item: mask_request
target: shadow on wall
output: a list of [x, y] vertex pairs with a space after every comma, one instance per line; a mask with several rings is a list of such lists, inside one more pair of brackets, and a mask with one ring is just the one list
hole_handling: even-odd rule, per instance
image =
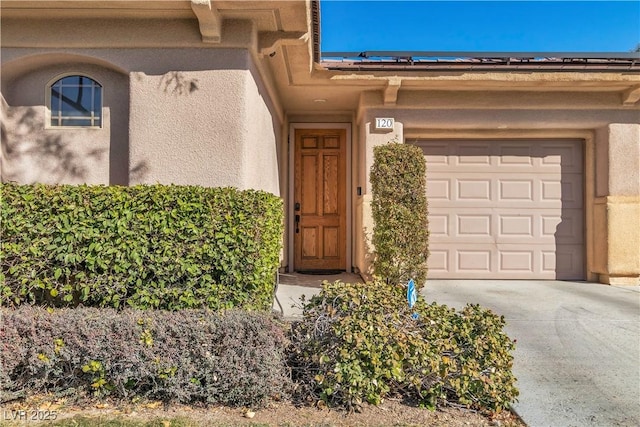
[[183, 72], [176, 71], [172, 71], [163, 75], [158, 87], [162, 88], [165, 93], [177, 96], [182, 95], [188, 95], [199, 89], [198, 84], [198, 79], [188, 79]]
[[[41, 182], [49, 183], [129, 185], [134, 176], [138, 178], [145, 175], [149, 170], [144, 159], [137, 159], [137, 163], [130, 164], [129, 129], [129, 73], [99, 58], [80, 55], [46, 53], [39, 55], [27, 55], [2, 64], [2, 92], [0, 96], [2, 115], [2, 179], [25, 183]], [[49, 128], [46, 123], [47, 99], [45, 93], [51, 83], [60, 76], [77, 74], [91, 77], [103, 87], [102, 128]]]
[[[112, 150], [107, 147], [97, 148], [89, 148], [86, 143], [89, 138], [80, 136], [73, 139], [63, 139], [62, 134], [45, 132], [42, 120], [42, 107], [23, 107], [11, 108], [3, 105], [1, 129], [1, 158], [0, 179], [4, 182], [13, 181], [23, 183], [80, 183], [91, 181], [91, 172], [95, 165], [105, 163], [107, 157], [113, 156]], [[130, 180], [140, 180], [148, 173], [149, 169], [145, 161], [140, 161], [130, 169], [127, 178], [121, 177], [114, 182], [113, 173], [108, 183], [112, 185], [127, 185]], [[118, 158], [118, 164], [126, 159]]]
[[[11, 107], [2, 98], [2, 113], [1, 142], [2, 164], [0, 175], [1, 181], [14, 181], [22, 183], [95, 183], [115, 185], [127, 185], [131, 182], [141, 182], [148, 174], [150, 169], [145, 159], [129, 166], [128, 121], [128, 93], [124, 93], [123, 87], [111, 88], [111, 92], [121, 90], [116, 95], [121, 99], [126, 96], [126, 103], [122, 103], [126, 111], [120, 111], [120, 108], [110, 108], [110, 123], [105, 115], [105, 130], [109, 133], [108, 146], [102, 145], [98, 148], [90, 148], [96, 141], [93, 129], [53, 130], [44, 128], [45, 107], [40, 105]], [[198, 89], [198, 79], [189, 79], [181, 72], [170, 72], [163, 76], [159, 87], [166, 93], [177, 96], [190, 94]], [[96, 168], [109, 163], [108, 175], [101, 178], [96, 175]]]
[[149, 173], [149, 168], [146, 161], [142, 161], [134, 165], [129, 172], [129, 181], [139, 182], [143, 180], [145, 176]]
[[58, 183], [56, 182], [83, 181], [88, 177], [91, 163], [103, 160], [108, 153], [106, 148], [89, 149], [81, 152], [74, 148], [72, 142], [64, 141], [60, 135], [44, 133], [39, 109], [32, 107], [28, 107], [16, 109], [3, 107], [3, 118], [1, 126], [1, 134], [2, 166], [1, 175], [2, 181], [37, 182]]

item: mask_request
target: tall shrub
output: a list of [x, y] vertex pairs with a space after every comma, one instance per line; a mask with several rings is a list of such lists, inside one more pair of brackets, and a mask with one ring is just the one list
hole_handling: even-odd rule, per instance
[[374, 222], [373, 243], [375, 247], [374, 274], [393, 284], [405, 283], [412, 277], [420, 288], [426, 280], [427, 274], [428, 240], [429, 236], [428, 227], [426, 189], [426, 165], [422, 150], [416, 146], [392, 142], [374, 148], [374, 163], [371, 169], [370, 177], [373, 195], [372, 208]]
[[51, 306], [84, 306], [177, 309], [206, 307], [216, 309], [235, 307], [267, 309], [271, 306], [282, 238], [283, 212], [281, 200], [274, 195], [259, 191], [189, 186], [62, 186], [2, 184], [0, 231], [2, 237], [0, 259], [0, 301], [1, 305], [40, 304]]

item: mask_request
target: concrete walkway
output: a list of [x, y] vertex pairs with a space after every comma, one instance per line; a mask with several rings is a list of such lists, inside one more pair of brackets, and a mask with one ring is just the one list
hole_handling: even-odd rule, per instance
[[[529, 426], [640, 426], [640, 287], [615, 287], [592, 283], [548, 281], [459, 281], [430, 280], [423, 293], [427, 301], [432, 301], [458, 308], [468, 303], [477, 303], [505, 317], [507, 322], [506, 331], [511, 338], [517, 340], [514, 367], [520, 393], [519, 401], [513, 408]], [[277, 294], [287, 318], [295, 318], [301, 315], [300, 307], [292, 307], [303, 293], [308, 297], [318, 292], [318, 287], [306, 287], [299, 285], [281, 285]]]
[[281, 273], [279, 276], [279, 284], [276, 299], [273, 306], [273, 310], [280, 311], [280, 305], [282, 308], [282, 313], [285, 319], [292, 320], [301, 318], [302, 314], [301, 297], [305, 296], [307, 299], [319, 292], [322, 284], [325, 281], [332, 283], [338, 280], [344, 283], [361, 283], [362, 279], [359, 275], [350, 273], [345, 273], [333, 275], [314, 275], [295, 273]]

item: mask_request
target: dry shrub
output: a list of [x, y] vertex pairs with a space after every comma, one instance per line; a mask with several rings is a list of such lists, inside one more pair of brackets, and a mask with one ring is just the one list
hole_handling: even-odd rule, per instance
[[271, 397], [286, 395], [290, 382], [285, 356], [287, 340], [283, 325], [266, 313], [231, 311], [219, 313], [201, 310], [183, 310], [178, 312], [144, 311], [83, 308], [53, 310], [26, 306], [13, 310], [2, 310], [2, 327], [0, 331], [0, 359], [3, 365], [0, 371], [0, 390], [3, 400], [36, 393], [50, 393], [78, 398], [107, 396], [126, 399], [137, 397], [171, 402], [190, 403], [216, 403], [234, 406], [261, 406]]

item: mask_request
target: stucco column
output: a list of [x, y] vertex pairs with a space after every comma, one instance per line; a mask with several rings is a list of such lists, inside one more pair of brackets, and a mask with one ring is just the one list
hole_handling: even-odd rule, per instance
[[361, 141], [361, 147], [364, 147], [364, 157], [361, 162], [365, 179], [361, 187], [362, 195], [357, 199], [356, 208], [356, 230], [362, 230], [360, 234], [356, 236], [356, 249], [355, 264], [361, 274], [366, 281], [372, 278], [372, 265], [374, 248], [372, 243], [373, 229], [374, 224], [372, 216], [371, 202], [372, 200], [370, 178], [370, 171], [374, 161], [373, 151], [376, 146], [385, 144], [391, 141], [404, 142], [403, 128], [403, 124], [396, 121], [392, 129], [384, 130], [378, 130], [374, 129], [374, 118], [372, 117], [368, 120], [362, 122], [360, 135]]
[[600, 276], [602, 282], [614, 285], [640, 285], [640, 124], [609, 124], [608, 129], [608, 194], [606, 198], [607, 266], [607, 273]]

